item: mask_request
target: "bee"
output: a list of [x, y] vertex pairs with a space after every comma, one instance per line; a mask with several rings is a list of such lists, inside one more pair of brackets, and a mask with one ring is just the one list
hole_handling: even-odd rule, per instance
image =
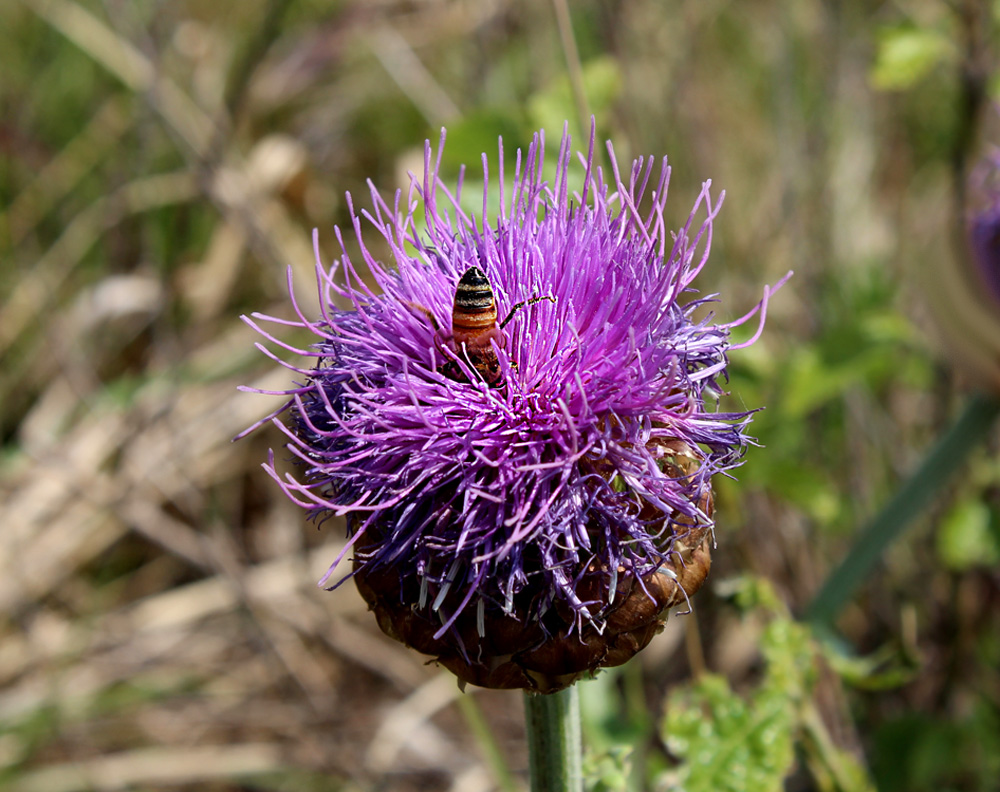
[[[501, 387], [503, 383], [498, 359], [492, 341], [503, 344], [502, 331], [518, 310], [543, 300], [556, 301], [552, 296], [535, 297], [515, 304], [504, 319], [499, 322], [493, 289], [485, 273], [477, 266], [472, 266], [463, 274], [456, 287], [452, 315], [452, 334], [449, 348], [454, 354], [437, 369], [449, 379], [461, 382], [470, 382], [464, 369], [454, 357], [459, 356], [478, 377], [492, 387]], [[439, 331], [438, 324], [430, 312], [419, 306], [413, 306], [427, 316], [435, 330]]]

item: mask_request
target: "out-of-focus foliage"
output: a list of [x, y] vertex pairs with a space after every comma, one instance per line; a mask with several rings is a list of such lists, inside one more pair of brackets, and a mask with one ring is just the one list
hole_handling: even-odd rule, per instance
[[630, 748], [623, 746], [617, 746], [604, 752], [598, 752], [588, 748], [585, 763], [583, 770], [585, 787], [590, 792], [616, 792], [627, 789], [632, 768], [630, 758]]
[[786, 699], [781, 689], [762, 689], [748, 703], [735, 695], [724, 678], [714, 675], [705, 675], [691, 688], [673, 696], [667, 703], [668, 715], [664, 730], [668, 748], [680, 757], [682, 763], [678, 771], [678, 787], [695, 792], [711, 790], [780, 789], [785, 775], [791, 771], [793, 759], [791, 730], [794, 700]]
[[[553, 141], [565, 122], [570, 121], [570, 129], [577, 140], [582, 140], [589, 130], [581, 127], [574, 101], [569, 78], [563, 75], [533, 95], [528, 105], [529, 116], [533, 127], [546, 129]], [[581, 65], [581, 81], [587, 99], [588, 109], [602, 128], [608, 126], [617, 101], [621, 94], [623, 77], [617, 60], [609, 56], [600, 56]]]
[[714, 790], [780, 790], [794, 766], [794, 746], [799, 742], [810, 752], [810, 763], [836, 775], [843, 788], [861, 790], [871, 788], [856, 761], [838, 751], [830, 751], [827, 736], [815, 733], [816, 719], [809, 702], [814, 690], [818, 652], [807, 627], [794, 622], [777, 602], [774, 592], [763, 582], [746, 580], [741, 584], [737, 598], [744, 607], [767, 621], [760, 632], [759, 645], [764, 666], [761, 680], [746, 698], [734, 692], [726, 678], [708, 673], [668, 695], [662, 735], [668, 749], [680, 759], [680, 765], [659, 782], [658, 788], [703, 792]]
[[955, 60], [956, 50], [948, 36], [931, 29], [908, 27], [885, 28], [879, 36], [877, 56], [871, 72], [871, 81], [876, 88], [887, 90], [910, 89], [934, 69], [943, 66], [949, 60]]
[[996, 512], [980, 499], [958, 501], [943, 519], [938, 537], [938, 550], [942, 560], [948, 567], [961, 571], [974, 567], [993, 567], [1000, 563], [1000, 521]]
[[921, 713], [909, 713], [884, 724], [872, 737], [873, 772], [880, 792], [931, 792], [945, 788], [952, 788], [987, 791], [996, 788], [996, 780], [1000, 775], [1000, 721], [995, 708], [978, 703], [961, 720], [943, 721]]
[[[726, 764], [697, 762], [709, 742], [743, 752], [743, 768], [789, 788], [865, 789], [870, 775], [882, 789], [990, 790], [998, 773], [1000, 702], [1000, 475], [995, 434], [933, 505], [844, 607], [838, 647], [818, 650], [795, 622], [856, 536], [954, 417], [966, 397], [961, 369], [941, 349], [920, 288], [921, 273], [957, 261], [956, 169], [970, 166], [999, 125], [988, 100], [998, 72], [994, 2], [917, 0], [896, 4], [697, 0], [569, 3], [580, 69], [571, 73], [551, 4], [512, 0], [386, 0], [115, 3], [104, 0], [8, 0], [0, 4], [0, 753], [0, 787], [22, 790], [487, 789], [517, 784], [526, 766], [518, 698], [473, 689], [459, 708], [453, 682], [380, 636], [353, 590], [324, 593], [313, 585], [342, 544], [342, 523], [307, 524], [258, 467], [281, 436], [270, 429], [232, 446], [228, 439], [276, 406], [268, 398], [236, 394], [238, 383], [280, 389], [294, 376], [260, 354], [238, 316], [251, 310], [290, 316], [285, 288], [290, 267], [303, 312], [314, 317], [311, 230], [327, 262], [335, 249], [334, 229], [368, 207], [368, 178], [387, 196], [421, 168], [421, 142], [448, 127], [445, 163], [452, 176], [465, 164], [468, 197], [502, 134], [508, 158], [542, 124], [550, 138], [581, 125], [574, 81], [622, 162], [641, 154], [668, 155], [673, 168], [669, 224], [679, 226], [704, 178], [726, 192], [704, 278], [723, 321], [741, 316], [789, 268], [797, 274], [771, 301], [767, 329], [754, 347], [733, 351], [727, 408], [765, 407], [753, 422], [759, 442], [734, 480], [718, 485], [714, 581], [634, 663], [586, 686], [583, 706], [594, 788], [640, 790], [677, 779], [724, 778]], [[792, 616], [763, 596], [734, 604], [722, 582], [747, 571], [767, 579]], [[468, 728], [476, 706], [491, 729]], [[515, 781], [495, 767], [505, 755]]]

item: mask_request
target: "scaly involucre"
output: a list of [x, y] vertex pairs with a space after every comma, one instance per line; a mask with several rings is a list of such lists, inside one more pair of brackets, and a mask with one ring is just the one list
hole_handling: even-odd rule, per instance
[[[726, 376], [730, 329], [759, 311], [762, 325], [769, 291], [754, 311], [732, 324], [717, 324], [694, 313], [714, 296], [698, 297], [690, 285], [707, 261], [718, 207], [706, 181], [683, 227], [671, 234], [663, 220], [670, 170], [665, 160], [638, 159], [623, 181], [610, 144], [611, 179], [596, 163], [593, 133], [587, 155], [572, 156], [568, 134], [563, 134], [551, 183], [544, 178], [544, 134], [514, 158], [512, 188], [500, 143], [497, 217], [488, 217], [489, 173], [485, 154], [482, 210], [470, 215], [461, 204], [462, 174], [453, 193], [439, 177], [444, 131], [436, 157], [427, 143], [422, 177], [413, 176], [405, 205], [400, 191], [390, 206], [370, 183], [372, 210], [352, 220], [365, 269], [344, 252], [329, 268], [316, 261], [323, 315], [313, 322], [296, 309], [298, 323], [319, 338], [313, 349], [315, 368], [295, 368], [303, 378], [279, 413], [296, 473], [280, 476], [272, 461], [268, 468], [290, 498], [317, 516], [348, 515], [351, 541], [323, 579], [324, 585], [348, 552], [354, 557], [354, 572], [390, 582], [387, 597], [431, 620], [435, 641], [455, 637], [460, 655], [469, 652], [469, 617], [481, 635], [491, 614], [543, 625], [543, 633], [604, 629], [609, 606], [625, 577], [643, 587], [658, 574], [677, 582], [676, 542], [695, 532], [699, 539], [712, 533], [710, 477], [740, 464], [751, 412], [717, 412], [718, 382]], [[475, 265], [491, 282], [501, 320], [516, 303], [545, 297], [517, 310], [494, 346], [502, 377], [492, 384], [478, 377], [451, 339], [453, 301], [459, 279]], [[365, 243], [374, 231], [391, 264], [384, 263]]]

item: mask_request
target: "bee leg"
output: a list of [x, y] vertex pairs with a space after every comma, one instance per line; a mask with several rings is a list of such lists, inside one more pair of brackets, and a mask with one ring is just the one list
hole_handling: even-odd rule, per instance
[[440, 327], [434, 315], [425, 307], [416, 303], [404, 299], [403, 303], [413, 311], [422, 315], [427, 318], [430, 324], [436, 333], [440, 333]]
[[513, 306], [506, 317], [498, 326], [501, 329], [507, 325], [512, 318], [515, 312], [531, 305], [544, 300], [548, 300], [554, 303], [556, 302], [556, 298], [550, 295], [546, 295], [542, 296], [537, 296], [525, 301], [518, 302]]

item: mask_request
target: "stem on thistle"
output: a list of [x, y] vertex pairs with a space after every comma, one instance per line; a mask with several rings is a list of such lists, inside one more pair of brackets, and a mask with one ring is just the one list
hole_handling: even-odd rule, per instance
[[564, 690], [550, 695], [524, 693], [526, 730], [529, 750], [530, 784], [531, 792], [582, 792], [582, 746], [580, 722], [579, 697], [576, 684]]

